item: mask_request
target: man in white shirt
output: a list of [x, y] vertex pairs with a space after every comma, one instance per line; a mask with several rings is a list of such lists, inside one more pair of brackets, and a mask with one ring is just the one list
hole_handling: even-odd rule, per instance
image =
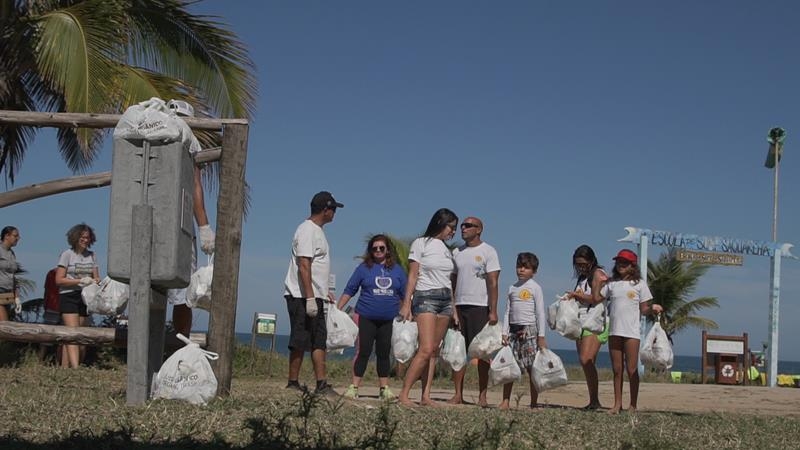
[[[455, 270], [451, 278], [454, 294], [459, 327], [468, 348], [473, 339], [484, 327], [487, 323], [495, 325], [498, 321], [497, 307], [498, 299], [498, 282], [501, 269], [496, 249], [481, 240], [483, 225], [482, 221], [475, 217], [466, 217], [461, 225], [461, 236], [466, 244], [453, 251]], [[479, 359], [478, 364], [479, 394], [478, 404], [483, 407], [488, 406], [487, 401], [488, 378], [490, 363]], [[466, 367], [454, 373], [455, 394], [449, 403], [463, 404], [463, 386]]]
[[304, 390], [298, 380], [305, 350], [310, 352], [316, 381], [316, 393], [326, 395], [335, 395], [336, 393], [326, 380], [326, 349], [327, 331], [323, 302], [335, 300], [329, 292], [330, 259], [328, 243], [322, 226], [333, 221], [337, 209], [345, 206], [337, 202], [329, 192], [323, 191], [314, 195], [311, 201], [311, 216], [299, 225], [294, 235], [292, 245], [292, 255], [285, 281], [285, 296], [290, 322], [290, 338], [289, 343], [290, 357], [287, 389]]

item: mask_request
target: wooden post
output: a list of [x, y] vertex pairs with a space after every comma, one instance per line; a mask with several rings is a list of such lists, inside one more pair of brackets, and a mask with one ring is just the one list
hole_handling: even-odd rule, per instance
[[129, 324], [127, 362], [127, 405], [143, 405], [149, 397], [153, 373], [161, 366], [164, 343], [164, 329], [166, 317], [166, 296], [152, 289], [150, 276], [151, 268], [153, 221], [153, 207], [149, 205], [134, 205], [132, 215], [131, 256], [132, 260], [130, 281]]
[[219, 359], [212, 364], [218, 383], [218, 395], [225, 396], [230, 394], [235, 336], [235, 323], [238, 292], [239, 269], [244, 203], [245, 168], [249, 127], [245, 124], [225, 124], [223, 128], [223, 149], [220, 161], [220, 187], [217, 205], [217, 229], [212, 286], [212, 301], [209, 324], [209, 349], [219, 354]]

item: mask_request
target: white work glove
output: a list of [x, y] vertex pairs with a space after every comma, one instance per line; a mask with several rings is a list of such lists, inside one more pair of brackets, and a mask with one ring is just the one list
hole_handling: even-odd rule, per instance
[[317, 316], [317, 308], [316, 299], [314, 298], [309, 298], [307, 299], [306, 300], [306, 313], [308, 316], [313, 318]]
[[84, 287], [89, 286], [89, 285], [94, 283], [94, 279], [90, 277], [87, 276], [80, 279], [78, 284], [80, 287]]
[[198, 231], [201, 244], [201, 249], [205, 254], [209, 255], [214, 253], [215, 245], [215, 234], [210, 225], [199, 226]]
[[15, 310], [14, 308], [15, 314], [20, 314], [22, 311], [22, 305], [19, 297], [15, 297]]

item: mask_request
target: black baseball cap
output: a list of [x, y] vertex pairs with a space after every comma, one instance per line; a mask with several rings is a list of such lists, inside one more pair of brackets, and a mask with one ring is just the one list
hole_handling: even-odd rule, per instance
[[330, 192], [326, 191], [321, 191], [314, 195], [311, 201], [311, 208], [327, 208], [331, 209], [336, 208], [341, 208], [345, 206], [343, 204], [336, 201]]

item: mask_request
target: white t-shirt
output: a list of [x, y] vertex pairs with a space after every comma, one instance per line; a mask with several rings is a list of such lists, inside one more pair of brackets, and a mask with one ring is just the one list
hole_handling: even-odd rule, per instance
[[307, 219], [299, 225], [294, 235], [292, 245], [292, 256], [290, 260], [289, 267], [285, 280], [285, 294], [297, 298], [305, 298], [299, 283], [299, 268], [297, 262], [297, 257], [306, 257], [311, 258], [311, 278], [314, 297], [324, 299], [328, 298], [329, 285], [330, 263], [329, 246], [323, 229], [312, 221]]
[[635, 283], [623, 280], [608, 281], [601, 291], [601, 295], [608, 300], [610, 325], [609, 330], [609, 335], [640, 339], [640, 304], [653, 298], [648, 285], [642, 279]]
[[409, 260], [419, 262], [419, 273], [415, 289], [421, 291], [434, 289], [449, 288], [452, 286], [450, 277], [454, 269], [454, 265], [452, 253], [442, 240], [435, 238], [420, 237], [414, 240], [411, 245], [409, 252]]
[[538, 336], [545, 337], [545, 332], [546, 324], [543, 293], [541, 286], [531, 278], [524, 281], [518, 281], [509, 287], [508, 293], [506, 310], [503, 321], [503, 334], [508, 336], [510, 324], [521, 325], [528, 325], [537, 324]]
[[491, 272], [499, 272], [501, 268], [496, 250], [487, 243], [483, 242], [477, 246], [471, 247], [465, 245], [453, 251], [453, 255], [457, 277], [455, 292], [455, 305], [463, 305], [488, 306], [488, 297], [486, 281], [487, 274]]
[[[97, 266], [95, 255], [92, 251], [86, 250], [82, 254], [78, 254], [71, 249], [67, 249], [59, 256], [58, 266], [66, 268], [66, 279], [79, 280], [84, 277], [94, 277], [94, 270]], [[82, 288], [78, 286], [61, 286], [58, 293], [64, 293], [81, 290]]]

